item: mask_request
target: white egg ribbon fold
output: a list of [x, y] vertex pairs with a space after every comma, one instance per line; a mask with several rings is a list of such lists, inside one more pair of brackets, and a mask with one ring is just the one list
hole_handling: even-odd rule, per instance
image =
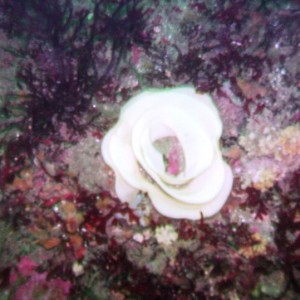
[[[222, 123], [217, 110], [209, 94], [197, 94], [192, 87], [180, 87], [171, 89], [145, 91], [130, 99], [122, 109], [118, 123], [105, 135], [102, 145], [102, 152], [105, 162], [114, 170], [116, 179], [115, 186], [117, 194], [121, 201], [132, 202], [140, 191], [147, 193], [157, 211], [167, 217], [173, 218], [200, 219], [202, 213], [204, 217], [210, 217], [219, 211], [226, 201], [231, 190], [233, 181], [232, 171], [222, 157], [219, 145], [219, 141], [222, 131]], [[169, 138], [176, 139], [180, 145], [184, 162], [181, 166], [180, 171], [176, 174], [168, 173], [166, 166], [166, 159], [162, 152], [157, 149], [155, 142], [165, 140]]]

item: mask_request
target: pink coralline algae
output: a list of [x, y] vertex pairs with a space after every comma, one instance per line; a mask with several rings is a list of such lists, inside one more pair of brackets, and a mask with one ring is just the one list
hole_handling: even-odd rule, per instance
[[251, 120], [249, 120], [244, 134], [240, 136], [239, 143], [243, 148], [245, 152], [240, 161], [240, 166], [235, 169], [237, 173], [241, 176], [242, 182], [244, 187], [252, 186], [258, 190], [265, 191], [273, 186], [277, 182], [284, 180], [286, 176], [297, 170], [300, 166], [300, 129], [299, 124], [293, 124], [285, 126], [283, 120], [274, 117], [273, 114], [266, 110], [264, 110], [263, 114]]
[[35, 271], [35, 270], [38, 266], [39, 265], [28, 256], [24, 256], [21, 260], [19, 264], [17, 265], [17, 269], [20, 275], [24, 277], [32, 275]]
[[11, 272], [9, 281], [11, 286], [13, 286], [16, 290], [11, 299], [16, 300], [62, 300], [66, 299], [69, 294], [71, 287], [71, 283], [60, 278], [54, 278], [50, 279], [48, 272], [38, 273], [37, 269], [40, 265], [28, 256], [23, 256], [13, 272]]
[[18, 287], [15, 294], [12, 299], [15, 300], [62, 300], [67, 299], [71, 287], [71, 283], [69, 281], [65, 281], [59, 278], [47, 280], [47, 272], [44, 273], [36, 273], [30, 277], [28, 281]]
[[238, 136], [243, 125], [245, 120], [246, 114], [241, 104], [241, 100], [233, 93], [232, 88], [229, 82], [226, 82], [221, 88], [213, 93], [213, 97], [218, 108], [224, 126], [223, 137], [236, 137]]

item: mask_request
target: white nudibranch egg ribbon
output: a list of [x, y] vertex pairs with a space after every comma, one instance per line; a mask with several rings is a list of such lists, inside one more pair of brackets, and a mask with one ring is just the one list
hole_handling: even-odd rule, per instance
[[208, 94], [197, 94], [192, 87], [180, 87], [169, 89], [144, 91], [130, 99], [123, 107], [117, 124], [107, 132], [102, 143], [102, 152], [104, 160], [115, 171], [115, 187], [117, 195], [121, 201], [132, 203], [139, 192], [147, 193], [157, 211], [167, 217], [173, 218], [200, 219], [202, 213], [204, 217], [209, 217], [217, 213], [223, 206], [231, 191], [233, 180], [232, 172], [227, 163], [223, 160], [219, 145], [219, 140], [222, 133], [222, 123], [216, 107]]

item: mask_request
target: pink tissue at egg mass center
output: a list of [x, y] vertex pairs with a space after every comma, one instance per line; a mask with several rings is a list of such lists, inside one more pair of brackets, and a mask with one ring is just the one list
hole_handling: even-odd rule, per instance
[[165, 165], [165, 170], [168, 174], [176, 176], [182, 172], [183, 172], [185, 163], [184, 162], [184, 156], [182, 147], [177, 137], [173, 136], [168, 136], [170, 137], [166, 137], [156, 140], [154, 143], [155, 148], [162, 154], [164, 159]]

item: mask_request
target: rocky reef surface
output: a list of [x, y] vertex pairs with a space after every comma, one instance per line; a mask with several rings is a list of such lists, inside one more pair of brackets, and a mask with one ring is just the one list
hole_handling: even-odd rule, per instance
[[[78, 0], [0, 0], [0, 299], [57, 299], [177, 299], [297, 299], [300, 294], [300, 33], [300, 6], [298, 1], [238, 0], [229, 1], [107, 0], [82, 1]], [[217, 105], [223, 124], [221, 147], [222, 155], [233, 170], [234, 182], [230, 196], [222, 210], [215, 217], [195, 221], [182, 219], [177, 220], [164, 217], [155, 210], [146, 194], [140, 193], [133, 203], [121, 203], [114, 190], [114, 173], [104, 162], [101, 152], [101, 143], [106, 133], [118, 120], [121, 108], [132, 96], [145, 89], [183, 86], [192, 86], [200, 93], [209, 93]]]

